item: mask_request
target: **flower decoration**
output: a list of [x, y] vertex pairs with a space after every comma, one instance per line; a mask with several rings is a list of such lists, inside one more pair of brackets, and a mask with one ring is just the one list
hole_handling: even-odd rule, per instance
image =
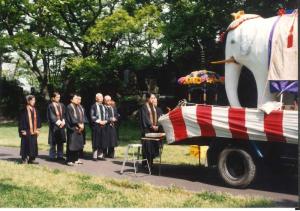
[[188, 75], [184, 77], [182, 77], [178, 79], [178, 83], [182, 85], [200, 85], [205, 83], [210, 84], [224, 83], [224, 77], [219, 76], [219, 75], [212, 71], [202, 70], [198, 70], [200, 71], [194, 71], [192, 72]]

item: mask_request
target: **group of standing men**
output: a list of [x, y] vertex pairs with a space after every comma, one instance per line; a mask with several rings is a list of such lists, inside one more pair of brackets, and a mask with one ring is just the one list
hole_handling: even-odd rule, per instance
[[[48, 142], [50, 146], [49, 154], [50, 160], [60, 160], [64, 161], [64, 143], [66, 142], [67, 165], [72, 166], [76, 164], [83, 164], [80, 159], [83, 155], [83, 149], [86, 142], [85, 134], [86, 130], [85, 126], [88, 122], [85, 110], [81, 104], [81, 97], [76, 94], [70, 94], [67, 108], [60, 101], [60, 93], [54, 92], [51, 97], [51, 101], [48, 106], [47, 113], [47, 117], [49, 125], [49, 135]], [[92, 131], [92, 143], [93, 153], [92, 157], [94, 161], [103, 160], [107, 157], [114, 158], [114, 148], [118, 143], [117, 125], [119, 116], [114, 102], [109, 95], [104, 96], [98, 92], [95, 97], [95, 103], [91, 106], [90, 113], [90, 120]], [[35, 97], [29, 94], [26, 98], [26, 107], [21, 113], [19, 124], [19, 134], [21, 138], [21, 149], [20, 153], [22, 158], [23, 163], [38, 163], [34, 160], [38, 154], [38, 148], [37, 139], [41, 126], [41, 119], [35, 107]], [[147, 94], [145, 104], [139, 109], [139, 119], [142, 138], [148, 133], [157, 133], [162, 132], [162, 128], [158, 124], [158, 119], [163, 113], [161, 109], [157, 106], [157, 97], [153, 94]], [[159, 154], [159, 146], [157, 142], [149, 141], [143, 142], [143, 157], [148, 159], [151, 166], [153, 165], [153, 159]]]
[[[58, 92], [54, 92], [51, 97], [51, 101], [48, 106], [47, 113], [47, 117], [49, 125], [49, 135], [48, 142], [50, 146], [49, 154], [50, 160], [65, 160], [63, 156], [64, 147], [64, 143], [67, 143], [66, 149], [67, 165], [72, 166], [76, 164], [84, 164], [80, 159], [83, 155], [83, 149], [86, 142], [85, 133], [86, 129], [85, 126], [88, 122], [85, 110], [81, 104], [81, 97], [76, 94], [70, 94], [69, 99], [70, 102], [66, 108], [63, 103], [60, 102], [60, 95]], [[105, 160], [105, 157], [114, 157], [114, 147], [117, 146], [118, 138], [116, 126], [119, 117], [114, 102], [109, 95], [103, 96], [100, 92], [96, 96], [96, 102], [91, 108], [90, 115], [92, 131], [93, 161], [104, 160]], [[32, 94], [26, 97], [26, 108], [21, 112], [19, 124], [19, 134], [21, 138], [21, 155], [23, 163], [38, 163], [34, 160], [38, 154], [38, 148], [37, 139], [41, 125], [41, 119], [35, 107], [35, 98]]]

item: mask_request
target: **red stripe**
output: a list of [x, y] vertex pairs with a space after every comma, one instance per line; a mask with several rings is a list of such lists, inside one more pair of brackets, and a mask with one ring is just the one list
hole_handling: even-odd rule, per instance
[[229, 108], [228, 115], [229, 128], [232, 134], [232, 138], [240, 139], [244, 139], [248, 140], [249, 138], [247, 133], [247, 129], [245, 125], [245, 109], [241, 108]]
[[176, 141], [182, 140], [187, 138], [187, 132], [185, 123], [183, 118], [182, 109], [180, 108], [178, 108], [173, 110], [169, 113], [169, 117], [173, 126], [174, 134], [175, 138], [175, 142]]
[[274, 111], [269, 114], [270, 115], [265, 114], [264, 117], [264, 130], [268, 141], [281, 142], [286, 142], [286, 141], [283, 135], [283, 112], [281, 111]]
[[201, 131], [201, 136], [210, 137], [215, 137], [216, 135], [215, 131], [212, 124], [212, 107], [210, 106], [203, 106], [197, 105], [196, 112], [197, 117], [197, 121], [200, 127]]

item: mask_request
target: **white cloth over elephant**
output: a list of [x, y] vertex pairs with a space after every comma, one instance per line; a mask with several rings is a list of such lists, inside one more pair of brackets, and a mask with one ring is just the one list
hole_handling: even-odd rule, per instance
[[281, 16], [279, 16], [276, 23], [273, 28], [274, 33], [272, 33], [272, 37], [270, 34], [269, 59], [269, 68], [268, 81], [269, 79], [273, 85], [275, 81], [279, 83], [278, 92], [282, 90], [279, 89], [286, 89], [292, 92], [296, 92], [299, 90], [289, 85], [289, 89], [280, 84], [281, 81], [298, 81], [298, 19], [298, 15], [295, 11], [294, 13]]
[[[259, 107], [263, 104], [269, 101], [273, 101], [276, 97], [271, 93], [268, 79], [269, 69], [269, 60], [268, 51], [270, 43], [269, 40], [272, 29], [279, 16], [277, 16], [265, 19], [257, 15], [251, 14], [245, 14], [230, 24], [227, 30], [228, 32], [226, 42], [226, 60], [234, 59], [236, 63], [225, 63], [225, 87], [229, 102], [231, 106], [241, 107], [238, 97], [237, 91], [238, 87], [238, 83], [242, 67], [243, 66], [247, 67], [253, 74], [257, 85], [257, 107]], [[297, 49], [298, 30], [294, 29], [294, 44]], [[291, 63], [289, 64], [293, 65], [298, 61], [294, 61], [294, 58], [288, 58], [289, 62], [285, 64]], [[272, 58], [280, 59], [277, 54], [272, 54]], [[282, 45], [273, 45], [280, 48], [287, 47]], [[288, 34], [290, 27], [290, 25], [285, 28]], [[295, 21], [294, 27], [297, 28], [297, 21]], [[280, 37], [274, 34], [274, 38]], [[285, 55], [280, 58], [287, 58]], [[298, 77], [297, 72], [294, 77]], [[279, 42], [273, 39], [273, 42]], [[287, 68], [279, 69], [281, 71]], [[279, 31], [283, 31], [282, 27]], [[299, 80], [297, 78], [292, 80]], [[276, 33], [279, 30], [275, 30]], [[290, 49], [286, 50], [290, 52]]]

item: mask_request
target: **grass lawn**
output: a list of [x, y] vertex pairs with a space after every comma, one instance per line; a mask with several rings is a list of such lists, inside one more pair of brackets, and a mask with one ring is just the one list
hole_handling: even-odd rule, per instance
[[[162, 157], [162, 163], [175, 164], [198, 165], [198, 158], [190, 155], [189, 152], [189, 146], [172, 146], [165, 144], [164, 147]], [[140, 143], [139, 139], [140, 133], [138, 125], [134, 122], [128, 122], [122, 123], [119, 130], [120, 138], [119, 145], [116, 149], [116, 158], [123, 158], [125, 147], [129, 143]], [[18, 135], [16, 123], [9, 123], [5, 124], [0, 124], [0, 146], [20, 147], [20, 139]], [[49, 147], [48, 142], [48, 124], [43, 124], [40, 135], [38, 141], [39, 150], [48, 151]], [[91, 141], [91, 132], [89, 127], [87, 125], [87, 142], [84, 149], [85, 152], [92, 152]]]
[[219, 193], [205, 192], [196, 193], [183, 190], [176, 187], [167, 188], [163, 188], [144, 183], [136, 183], [125, 180], [118, 180], [84, 175], [79, 173], [67, 172], [56, 169], [51, 169], [41, 166], [29, 165], [25, 165], [4, 161], [0, 161], [0, 169], [2, 169], [0, 176], [0, 207], [269, 207], [274, 205], [266, 199], [245, 197]]

